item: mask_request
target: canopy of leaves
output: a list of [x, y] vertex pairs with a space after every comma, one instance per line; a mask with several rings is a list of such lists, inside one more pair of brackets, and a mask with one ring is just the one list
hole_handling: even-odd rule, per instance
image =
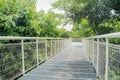
[[53, 13], [55, 12], [49, 11], [48, 12], [48, 13], [43, 12], [45, 11], [40, 11], [39, 23], [40, 29], [41, 27], [41, 32], [40, 36], [43, 37], [58, 37], [58, 35], [57, 28], [58, 30], [57, 25], [61, 24], [60, 23], [60, 20], [56, 17], [60, 15], [58, 14]]
[[[86, 28], [83, 28], [82, 30], [84, 31], [79, 32], [82, 34], [87, 31], [88, 34], [85, 34], [82, 36], [86, 35], [90, 36], [89, 34], [94, 35], [92, 34], [97, 35], [108, 33], [115, 32], [114, 27], [110, 28], [112, 27], [100, 27], [101, 23], [103, 25], [108, 22], [108, 24], [110, 20], [113, 19], [113, 20], [117, 18], [118, 21], [119, 19], [119, 11], [120, 7], [119, 5], [120, 1], [118, 0], [59, 0], [54, 3], [53, 2], [53, 7], [58, 9], [61, 10], [65, 11], [66, 17], [67, 15], [67, 20], [69, 20], [69, 22], [73, 22], [75, 28], [76, 27], [80, 27], [82, 26], [79, 25], [84, 23], [82, 23], [83, 19], [86, 19], [88, 23], [88, 27], [87, 28], [84, 25], [81, 25], [84, 27]], [[74, 31], [77, 30], [77, 31], [79, 30], [77, 28], [75, 29], [74, 27]], [[80, 31], [81, 29], [79, 29]], [[101, 30], [102, 28], [102, 32]]]
[[3, 36], [36, 36], [40, 34], [40, 28], [38, 24], [38, 14], [35, 10], [36, 6], [35, 8], [35, 2], [37, 1], [33, 0], [34, 1], [30, 0], [0, 0], [0, 35]]
[[57, 27], [61, 22], [61, 16], [60, 14], [56, 14], [52, 11], [49, 11], [46, 13], [42, 10], [39, 12], [36, 11], [36, 0], [0, 0], [0, 36], [32, 36], [49, 37], [61, 37], [59, 36], [60, 32], [59, 29]]

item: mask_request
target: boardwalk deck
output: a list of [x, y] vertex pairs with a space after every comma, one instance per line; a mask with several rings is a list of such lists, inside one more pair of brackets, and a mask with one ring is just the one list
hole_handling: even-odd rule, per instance
[[73, 43], [60, 52], [55, 56], [44, 63], [38, 67], [34, 69], [19, 79], [20, 80], [95, 80], [97, 79], [96, 74], [92, 65], [86, 55], [83, 51], [83, 47], [82, 47], [81, 43]]

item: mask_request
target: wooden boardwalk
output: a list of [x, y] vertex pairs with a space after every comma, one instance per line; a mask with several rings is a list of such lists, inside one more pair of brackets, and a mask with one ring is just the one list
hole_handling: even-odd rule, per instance
[[60, 52], [55, 56], [44, 63], [38, 67], [34, 69], [20, 78], [19, 80], [97, 80], [96, 74], [92, 65], [87, 57], [87, 55], [83, 52], [83, 48], [81, 44], [82, 43], [73, 43], [71, 44], [63, 50]]

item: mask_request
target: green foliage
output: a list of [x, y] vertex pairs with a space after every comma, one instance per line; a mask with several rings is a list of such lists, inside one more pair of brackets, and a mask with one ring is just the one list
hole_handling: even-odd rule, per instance
[[[74, 26], [72, 30], [73, 31], [71, 35], [73, 37], [86, 37], [98, 35], [105, 34], [109, 33], [118, 32], [120, 31], [120, 0], [59, 0], [54, 3], [53, 2], [53, 7], [58, 9], [61, 10], [65, 11], [66, 18], [67, 18], [66, 22], [71, 23], [73, 23], [73, 27]], [[110, 76], [109, 80], [119, 80], [120, 78], [119, 72], [118, 72], [120, 68], [119, 67], [119, 62], [117, 65], [115, 59], [119, 61], [119, 50], [116, 51], [112, 52], [112, 58], [114, 55], [114, 60], [113, 58], [110, 62], [113, 66], [117, 66], [114, 68], [110, 68], [110, 73], [109, 71]], [[120, 44], [120, 39], [110, 39], [110, 41], [111, 43]], [[103, 75], [103, 79], [105, 76], [106, 75]], [[109, 49], [112, 50], [114, 49]]]
[[93, 31], [90, 26], [89, 23], [90, 22], [86, 19], [82, 19], [80, 24], [74, 24], [74, 26], [72, 30], [73, 30], [74, 34], [78, 35], [78, 37], [86, 37], [93, 36], [94, 35]]
[[[57, 31], [59, 31], [56, 26], [61, 22], [59, 18], [60, 18], [60, 14], [55, 14], [54, 12], [50, 11], [47, 13], [43, 12], [45, 11], [36, 12], [36, 8], [35, 3], [36, 5], [36, 0], [0, 0], [0, 36], [31, 36], [50, 37], [58, 37], [60, 33]], [[0, 66], [0, 79], [3, 80], [9, 80], [7, 79], [14, 77], [16, 73], [17, 74], [21, 73], [22, 66], [21, 59], [21, 51], [20, 47], [16, 47], [19, 45], [14, 44], [16, 45], [11, 44], [11, 46], [8, 46], [0, 45], [0, 63], [3, 66]], [[27, 70], [31, 67], [36, 64], [36, 50], [35, 48], [36, 46], [32, 44], [26, 44], [24, 45], [25, 49], [25, 69], [27, 69]], [[39, 57], [40, 62], [44, 61], [45, 59], [45, 46], [42, 47], [44, 48], [40, 48], [39, 51]], [[18, 43], [20, 41], [11, 40], [5, 41], [0, 41], [0, 44], [1, 44], [5, 43], [6, 45], [10, 45], [6, 43]], [[10, 74], [5, 74], [8, 73]]]
[[119, 13], [120, 15], [120, 7], [119, 3], [120, 5], [120, 0], [107, 0], [106, 3], [106, 5], [112, 9], [114, 9], [118, 15]]
[[[107, 34], [105, 32], [110, 32], [108, 33], [113, 32], [119, 32], [120, 30], [120, 21], [111, 19], [107, 22], [102, 23], [99, 25], [100, 31], [101, 29], [101, 34], [104, 33], [102, 34]], [[103, 31], [104, 29], [105, 31]], [[108, 31], [106, 31], [106, 30], [107, 30]]]
[[111, 70], [109, 72], [110, 78], [109, 76], [109, 80], [120, 80], [120, 76], [115, 74], [115, 71]]
[[11, 0], [0, 0], [0, 7], [1, 5], [0, 10], [0, 32], [1, 30], [0, 35], [3, 36], [36, 36], [40, 34], [40, 28], [38, 24], [38, 14], [35, 10], [35, 2], [31, 2], [31, 0], [15, 0], [17, 1]]
[[[16, 76], [14, 75], [20, 73], [21, 65], [22, 67], [20, 60], [21, 54], [21, 50], [19, 49], [20, 45], [14, 46], [16, 45], [10, 44], [12, 45], [9, 44], [7, 45], [0, 45], [0, 53], [1, 51], [0, 58], [0, 64], [1, 62], [0, 70], [2, 75], [0, 75], [1, 76], [1, 80], [6, 80], [10, 78], [12, 77], [10, 76]], [[8, 73], [10, 74], [5, 74]], [[17, 53], [16, 51], [17, 49]]]
[[57, 16], [58, 16], [60, 15], [53, 13], [55, 12], [49, 11], [48, 12], [48, 13], [43, 12], [45, 11], [40, 11], [39, 25], [41, 28], [41, 32], [40, 36], [43, 37], [57, 37], [58, 35], [57, 30], [56, 32], [57, 28], [56, 26], [60, 24], [60, 21]]
[[60, 28], [62, 29], [58, 29], [58, 31], [57, 31], [59, 35], [57, 36], [64, 38], [69, 38], [70, 36], [70, 32], [65, 30], [64, 28]]
[[[59, 0], [54, 3], [53, 2], [53, 7], [65, 11], [66, 16], [68, 21], [73, 23], [74, 25], [75, 23], [73, 30], [75, 34], [85, 34], [85, 35], [81, 35], [84, 37], [84, 36], [98, 35], [104, 34], [107, 33], [117, 32], [119, 30], [118, 27], [119, 26], [111, 26], [111, 24], [114, 25], [114, 21], [118, 22], [115, 24], [118, 25], [120, 24], [118, 23], [120, 19], [119, 18], [119, 3], [120, 1], [118, 0]], [[88, 27], [86, 27], [86, 23], [83, 23], [83, 19], [87, 20], [88, 22]], [[82, 27], [82, 29], [78, 29], [78, 31], [77, 29], [76, 27], [80, 28], [79, 27], [80, 24]], [[79, 30], [79, 32], [80, 33], [76, 33], [75, 28], [77, 31], [78, 32]], [[89, 34], [87, 35], [86, 34], [86, 32], [87, 33]], [[110, 23], [111, 22], [113, 23]]]

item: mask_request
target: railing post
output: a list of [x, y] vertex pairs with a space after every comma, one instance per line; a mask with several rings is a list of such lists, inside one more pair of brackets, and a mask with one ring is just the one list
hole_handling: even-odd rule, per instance
[[59, 50], [59, 38], [58, 40], [58, 52]]
[[61, 41], [61, 49], [62, 51], [63, 43], [63, 38]]
[[39, 59], [38, 50], [38, 46], [39, 40], [37, 38], [36, 43], [36, 52], [37, 64], [37, 68], [39, 65]]
[[94, 65], [94, 37], [92, 40], [92, 61]]
[[58, 39], [56, 39], [56, 55], [58, 51], [58, 45], [57, 42], [58, 44]]
[[22, 56], [22, 72], [24, 76], [25, 74], [25, 67], [24, 54], [24, 40], [22, 38], [21, 42], [21, 46], [22, 50], [21, 48]]
[[53, 55], [53, 49], [52, 42], [52, 38], [51, 40], [51, 58]]
[[88, 55], [88, 56], [90, 60], [90, 39], [87, 39], [87, 43]]
[[45, 41], [45, 47], [46, 55], [45, 53], [46, 59], [46, 61], [48, 57], [47, 52], [47, 38]]
[[55, 55], [56, 53], [56, 38], [55, 40]]
[[91, 38], [87, 40], [90, 40], [88, 41], [89, 43], [89, 48], [88, 46], [89, 52], [89, 57], [92, 63], [92, 39]]
[[60, 42], [59, 45], [61, 51], [61, 44], [62, 46], [61, 40], [60, 38]]
[[97, 38], [97, 72], [96, 70], [97, 73], [97, 77], [99, 74], [99, 38]]
[[105, 72], [105, 80], [108, 80], [108, 70], [109, 66], [108, 68], [109, 64], [109, 40], [110, 39], [106, 38], [106, 59]]

